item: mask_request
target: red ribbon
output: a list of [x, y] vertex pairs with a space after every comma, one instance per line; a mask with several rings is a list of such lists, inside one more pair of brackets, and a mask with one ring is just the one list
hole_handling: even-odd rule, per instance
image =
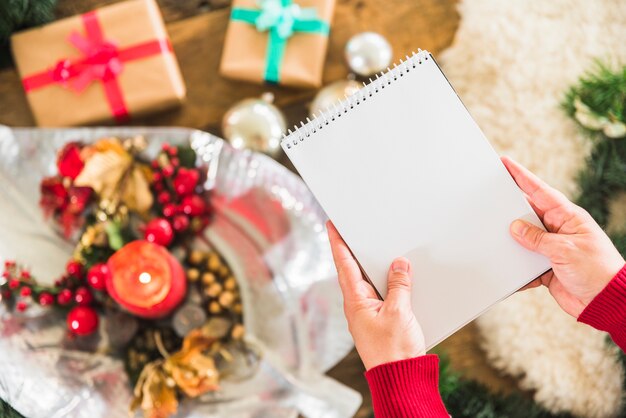
[[101, 26], [94, 11], [81, 15], [83, 22], [86, 37], [74, 31], [69, 35], [68, 41], [82, 53], [82, 57], [78, 59], [60, 59], [53, 68], [25, 77], [22, 81], [25, 91], [29, 92], [53, 84], [60, 84], [71, 89], [80, 94], [93, 82], [100, 81], [103, 87], [104, 93], [114, 118], [119, 122], [127, 120], [129, 115], [117, 77], [123, 71], [124, 63], [130, 61], [164, 53], [172, 52], [172, 47], [168, 39], [149, 41], [120, 49], [113, 43], [105, 39]]

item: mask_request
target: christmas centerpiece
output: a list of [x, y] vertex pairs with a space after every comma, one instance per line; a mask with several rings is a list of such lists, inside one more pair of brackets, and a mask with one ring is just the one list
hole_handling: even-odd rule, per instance
[[[59, 150], [56, 165], [58, 174], [41, 180], [41, 208], [64, 236], [77, 241], [73, 256], [67, 263], [65, 273], [50, 286], [41, 284], [28, 270], [16, 261], [6, 261], [0, 289], [3, 302], [15, 311], [24, 313], [30, 309], [56, 309], [65, 313], [68, 332], [74, 339], [89, 336], [97, 331], [101, 317], [121, 312], [130, 321], [137, 321], [144, 334], [131, 335], [120, 346], [131, 347], [125, 360], [132, 380], [136, 380], [134, 408], [141, 408], [145, 417], [162, 417], [175, 413], [179, 396], [194, 397], [219, 389], [220, 370], [217, 364], [234, 356], [228, 351], [242, 348], [242, 312], [237, 282], [228, 267], [215, 251], [192, 250], [193, 240], [210, 224], [212, 215], [208, 192], [202, 186], [206, 178], [206, 170], [196, 165], [196, 153], [188, 146], [171, 146], [166, 142], [153, 160], [142, 154], [147, 145], [142, 136], [127, 139], [103, 138], [93, 143], [69, 142]], [[187, 298], [192, 289], [204, 296], [199, 320], [179, 315], [169, 324], [157, 321], [170, 317]], [[146, 339], [146, 330], [150, 330], [156, 350], [140, 352], [136, 347], [141, 338]]]
[[340, 416], [352, 416], [361, 401], [356, 392], [323, 375], [351, 349], [323, 224], [327, 219], [303, 182], [287, 169], [264, 155], [233, 149], [221, 139], [204, 132], [178, 128], [132, 128], [14, 129], [0, 126], [0, 273], [6, 260], [6, 273], [0, 277], [0, 398], [25, 417], [47, 416], [51, 413], [90, 418], [126, 416], [130, 404], [140, 416], [169, 416], [177, 409], [177, 416], [279, 416], [333, 411]]

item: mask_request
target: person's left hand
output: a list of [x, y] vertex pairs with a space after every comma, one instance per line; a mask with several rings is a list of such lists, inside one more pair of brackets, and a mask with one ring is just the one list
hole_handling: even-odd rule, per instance
[[330, 220], [327, 225], [334, 261], [337, 269], [340, 285], [344, 300], [344, 312], [357, 350], [367, 370], [382, 364], [425, 355], [425, 342], [423, 334], [411, 307], [411, 283], [410, 274], [411, 268], [408, 260], [404, 258], [394, 259], [388, 275], [388, 291], [386, 300], [382, 301], [378, 298], [374, 289], [363, 277], [359, 267], [347, 246]]

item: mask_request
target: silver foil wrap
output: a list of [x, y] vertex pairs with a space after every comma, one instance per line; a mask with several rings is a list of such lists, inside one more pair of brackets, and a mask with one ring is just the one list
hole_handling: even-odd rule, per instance
[[[323, 375], [353, 347], [342, 312], [341, 300], [324, 226], [326, 216], [304, 183], [295, 175], [269, 157], [248, 151], [233, 149], [221, 139], [201, 131], [178, 128], [124, 128], [16, 129], [0, 126], [0, 261], [11, 259], [27, 265], [38, 280], [51, 282], [61, 274], [74, 246], [62, 238], [51, 224], [43, 219], [39, 206], [39, 183], [43, 177], [55, 174], [56, 153], [66, 141], [92, 141], [106, 136], [127, 137], [142, 135], [149, 141], [148, 155], [155, 155], [162, 143], [190, 143], [208, 169], [206, 187], [212, 190], [216, 217], [203, 239], [221, 252], [238, 278], [243, 300], [247, 341], [259, 355], [255, 367], [242, 371], [241, 375], [223, 380], [221, 389], [198, 400], [185, 400], [180, 405], [178, 417], [280, 418], [311, 417], [337, 418], [353, 416], [363, 400], [357, 392]], [[76, 344], [68, 344], [64, 318], [58, 314], [30, 308], [24, 316], [8, 311], [0, 305], [0, 396], [28, 418], [75, 417], [127, 417], [132, 393], [121, 362], [103, 352], [104, 342], [97, 343], [95, 352], [76, 349]]]

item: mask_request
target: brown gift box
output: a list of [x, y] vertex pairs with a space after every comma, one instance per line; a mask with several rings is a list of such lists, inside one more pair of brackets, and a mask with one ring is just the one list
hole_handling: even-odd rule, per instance
[[[236, 20], [231, 20], [227, 29], [220, 69], [221, 74], [226, 77], [260, 83], [265, 83], [264, 76], [267, 58], [268, 32], [259, 32], [254, 25]], [[294, 32], [287, 42], [281, 65], [280, 78], [279, 84], [293, 86], [311, 88], [321, 87], [323, 67], [328, 43], [328, 36], [319, 34]], [[330, 23], [334, 11], [335, 0], [294, 0], [301, 8], [314, 8], [318, 18]], [[232, 8], [259, 9], [259, 3], [255, 0], [232, 0]]]
[[[185, 87], [173, 51], [167, 50], [139, 58], [127, 60], [122, 63], [121, 71], [116, 76], [124, 106], [130, 115], [136, 115], [180, 104], [185, 96]], [[105, 93], [104, 84], [100, 79], [93, 79], [83, 91], [77, 91], [69, 86], [78, 76], [63, 82], [54, 82], [34, 88], [27, 89], [27, 97], [38, 126], [64, 126], [85, 124], [113, 119], [112, 107]], [[58, 21], [42, 27], [25, 31], [14, 35], [11, 40], [14, 57], [20, 76], [23, 80], [39, 73], [43, 75], [50, 74], [64, 60], [77, 61], [86, 57], [67, 39], [74, 32], [85, 38], [86, 34], [82, 16], [78, 15]], [[152, 41], [163, 41], [162, 45], [168, 45], [169, 41], [159, 9], [154, 0], [131, 0], [95, 10], [96, 19], [100, 26], [104, 40], [113, 44], [120, 50]]]

